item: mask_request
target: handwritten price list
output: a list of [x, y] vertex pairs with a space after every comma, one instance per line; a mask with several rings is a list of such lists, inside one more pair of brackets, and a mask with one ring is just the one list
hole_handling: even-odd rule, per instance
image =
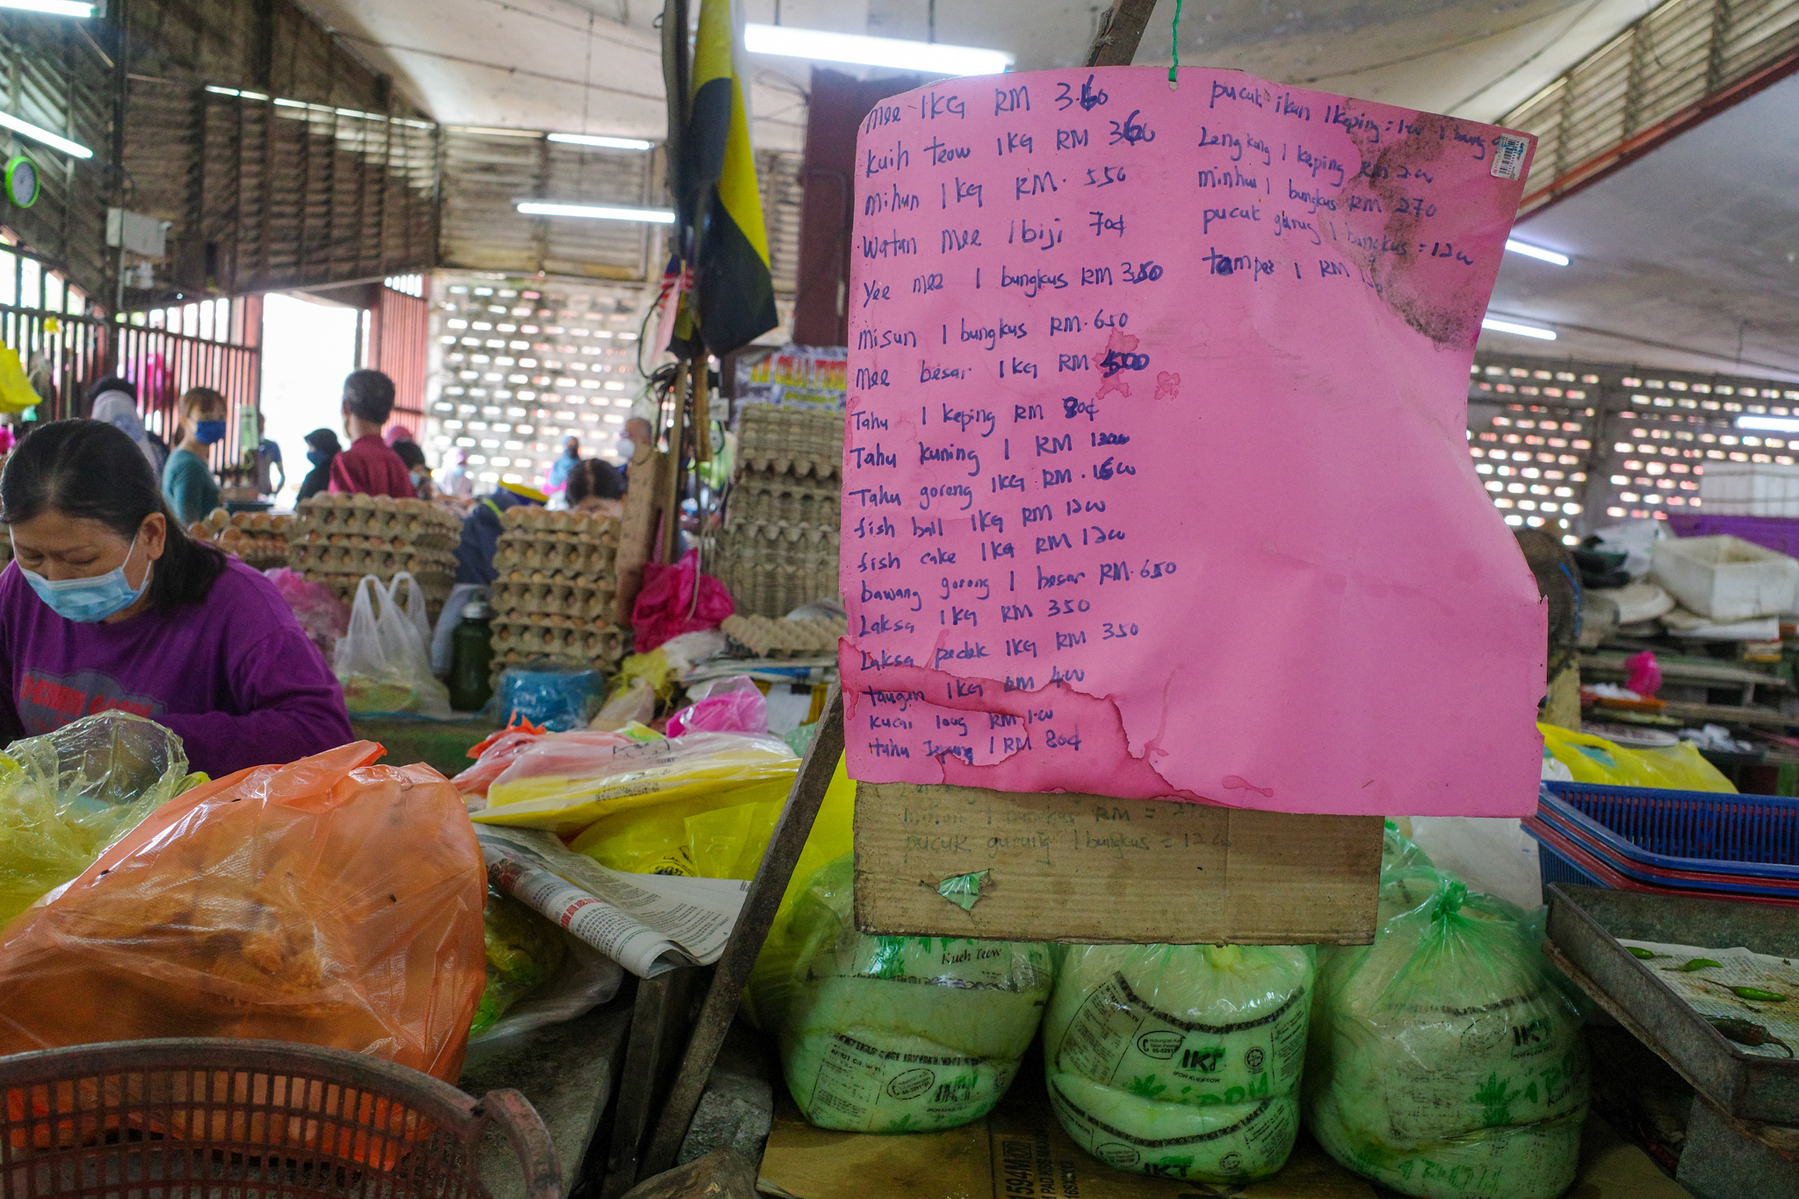
[[[1234, 72], [1182, 71], [1178, 91], [1150, 69], [1112, 68], [965, 79], [883, 101], [862, 124], [856, 173], [841, 573], [851, 626], [842, 648], [851, 774], [859, 779], [1206, 799], [1244, 806], [1333, 812], [1463, 811], [1519, 805], [1491, 794], [1536, 770], [1530, 722], [1542, 651], [1534, 585], [1468, 468], [1461, 414], [1468, 368], [1531, 143], [1490, 127], [1268, 84]], [[1461, 751], [1498, 780], [1491, 788], [1450, 785], [1443, 755], [1398, 752], [1366, 730], [1442, 735], [1444, 700], [1473, 702]], [[1438, 691], [1443, 664], [1479, 639], [1488, 678]], [[1516, 707], [1485, 730], [1496, 703]]]

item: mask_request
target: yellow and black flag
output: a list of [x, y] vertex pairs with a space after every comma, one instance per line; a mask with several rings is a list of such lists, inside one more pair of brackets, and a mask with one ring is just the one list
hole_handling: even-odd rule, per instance
[[[749, 115], [735, 61], [739, 27], [734, 0], [701, 0], [685, 126], [672, 150], [680, 156], [681, 251], [693, 269], [692, 305], [677, 324], [675, 350], [692, 341], [691, 318], [697, 318], [699, 341], [715, 356], [733, 352], [777, 325], [766, 232], [750, 138]], [[672, 83], [682, 72], [670, 71]]]

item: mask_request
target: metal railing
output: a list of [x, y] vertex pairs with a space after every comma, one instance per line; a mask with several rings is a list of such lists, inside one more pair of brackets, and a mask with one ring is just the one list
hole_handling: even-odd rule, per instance
[[1497, 122], [1535, 135], [1540, 139], [1519, 211], [1521, 217], [1588, 184], [1631, 161], [1696, 122], [1799, 69], [1799, 0], [1667, 0]]

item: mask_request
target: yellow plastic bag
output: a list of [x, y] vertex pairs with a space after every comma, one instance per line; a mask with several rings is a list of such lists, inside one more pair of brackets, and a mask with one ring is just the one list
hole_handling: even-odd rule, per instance
[[627, 872], [747, 880], [753, 877], [791, 788], [791, 777], [742, 786], [723, 787], [709, 792], [688, 793], [650, 805], [640, 805], [600, 818], [571, 842], [570, 847], [609, 868]]
[[580, 834], [602, 819], [639, 808], [654, 807], [665, 814], [675, 810], [666, 805], [685, 799], [702, 799], [701, 811], [759, 800], [760, 794], [725, 800], [723, 796], [759, 783], [789, 787], [800, 761], [781, 740], [764, 735], [701, 732], [670, 739], [625, 744], [589, 745], [577, 734], [543, 742], [523, 752], [488, 788], [488, 807], [472, 817], [477, 822], [550, 830], [565, 838]]
[[1537, 726], [1544, 739], [1546, 753], [1567, 766], [1575, 781], [1594, 784], [1680, 790], [1735, 793], [1737, 789], [1687, 741], [1665, 748], [1636, 749], [1624, 747], [1603, 738], [1541, 723]]
[[0, 346], [0, 411], [11, 413], [21, 413], [41, 404], [41, 399], [33, 389], [26, 371], [18, 354], [11, 347]]
[[794, 998], [796, 965], [805, 947], [805, 935], [792, 927], [794, 909], [819, 869], [852, 852], [856, 783], [848, 777], [844, 760], [840, 760], [760, 953], [744, 996], [742, 1009], [755, 1026], [772, 1031], [771, 1012], [784, 1011]]

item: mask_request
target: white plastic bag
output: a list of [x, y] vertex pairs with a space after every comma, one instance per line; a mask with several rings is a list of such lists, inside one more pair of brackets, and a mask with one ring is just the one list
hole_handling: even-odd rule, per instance
[[[447, 720], [451, 714], [447, 689], [431, 672], [429, 651], [430, 629], [422, 590], [410, 572], [400, 572], [386, 588], [375, 575], [364, 576], [358, 587], [347, 633], [339, 640], [335, 657], [335, 672], [343, 686], [347, 709], [354, 715], [403, 712]], [[402, 583], [406, 592], [404, 608], [400, 599]]]

